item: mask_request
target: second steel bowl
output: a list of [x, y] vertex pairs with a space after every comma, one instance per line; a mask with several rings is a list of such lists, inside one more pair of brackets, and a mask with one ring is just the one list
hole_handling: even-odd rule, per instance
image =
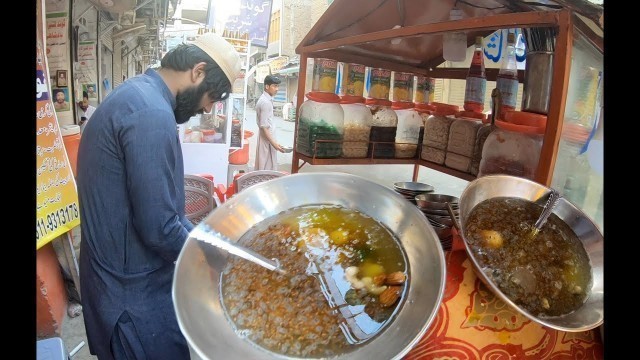
[[576, 310], [566, 315], [550, 317], [540, 317], [528, 312], [516, 304], [507, 297], [487, 274], [487, 269], [483, 269], [466, 237], [466, 228], [469, 217], [474, 207], [485, 200], [498, 197], [510, 197], [523, 199], [538, 203], [547, 197], [551, 189], [545, 186], [524, 178], [506, 175], [491, 175], [481, 177], [468, 184], [460, 198], [460, 234], [464, 241], [465, 248], [476, 274], [496, 296], [526, 317], [540, 324], [560, 331], [575, 332], [587, 331], [601, 325], [604, 320], [603, 300], [604, 296], [603, 255], [603, 247], [604, 239], [600, 231], [590, 218], [574, 205], [564, 198], [559, 199], [552, 212], [568, 225], [582, 243], [589, 258], [592, 274], [592, 280], [589, 295], [583, 305]]

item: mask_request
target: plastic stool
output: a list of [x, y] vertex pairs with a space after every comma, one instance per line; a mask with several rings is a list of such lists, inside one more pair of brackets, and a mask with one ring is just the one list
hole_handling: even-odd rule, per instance
[[38, 360], [68, 360], [68, 355], [65, 348], [63, 341], [60, 337], [53, 337], [37, 341], [36, 358]]
[[227, 187], [228, 187], [233, 183], [234, 175], [237, 173], [241, 170], [242, 170], [246, 173], [247, 172], [249, 172], [249, 168], [248, 164], [241, 164], [243, 165], [235, 164], [229, 164], [228, 166], [227, 181]]

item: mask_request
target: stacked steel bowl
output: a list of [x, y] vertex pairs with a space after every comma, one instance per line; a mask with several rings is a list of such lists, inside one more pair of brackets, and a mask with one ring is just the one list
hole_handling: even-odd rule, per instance
[[444, 250], [450, 250], [452, 245], [453, 238], [452, 231], [453, 221], [447, 208], [447, 203], [451, 207], [455, 216], [459, 221], [459, 198], [452, 196], [443, 194], [427, 193], [416, 195], [414, 199], [417, 207], [423, 212], [434, 229], [439, 238]]
[[428, 184], [417, 182], [395, 182], [394, 185], [394, 190], [403, 197], [414, 204], [416, 204], [415, 196], [422, 194], [432, 192], [434, 191], [434, 187]]

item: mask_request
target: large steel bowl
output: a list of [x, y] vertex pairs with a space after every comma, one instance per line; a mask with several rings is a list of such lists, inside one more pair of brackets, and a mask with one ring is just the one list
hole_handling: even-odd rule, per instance
[[497, 197], [514, 197], [536, 202], [543, 206], [550, 189], [542, 185], [526, 179], [505, 175], [491, 175], [476, 179], [467, 186], [460, 197], [460, 219], [461, 231], [467, 253], [477, 275], [493, 292], [497, 296], [526, 317], [545, 326], [558, 330], [573, 332], [585, 331], [596, 327], [602, 324], [604, 319], [603, 302], [603, 237], [597, 226], [580, 210], [574, 205], [562, 197], [552, 211], [573, 230], [584, 246], [589, 258], [592, 270], [592, 284], [589, 295], [585, 303], [577, 310], [569, 314], [562, 316], [541, 318], [528, 312], [512, 302], [482, 270], [472, 251], [468, 241], [464, 236], [467, 220], [473, 208], [482, 201]]
[[[305, 173], [281, 177], [247, 188], [214, 210], [204, 221], [235, 242], [254, 225], [285, 210], [299, 206], [317, 204], [333, 204], [355, 209], [378, 220], [397, 236], [407, 256], [409, 277], [406, 297], [396, 315], [378, 334], [356, 350], [337, 357], [355, 359], [399, 359], [409, 351], [420, 339], [434, 319], [442, 300], [445, 283], [445, 258], [439, 239], [423, 214], [413, 204], [398, 196], [393, 190], [357, 176], [341, 173]], [[185, 244], [177, 260], [173, 283], [172, 295], [179, 325], [189, 344], [203, 358], [248, 359], [285, 358], [263, 350], [237, 335], [228, 321], [221, 305], [219, 290], [220, 275], [230, 255], [190, 237]]]

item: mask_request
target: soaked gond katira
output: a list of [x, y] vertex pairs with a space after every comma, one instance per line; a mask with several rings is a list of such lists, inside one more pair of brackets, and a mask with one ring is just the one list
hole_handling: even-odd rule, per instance
[[465, 237], [475, 258], [484, 272], [510, 300], [531, 314], [538, 317], [552, 317], [566, 315], [578, 309], [587, 299], [592, 280], [592, 272], [587, 253], [581, 241], [568, 225], [555, 214], [551, 214], [546, 223], [535, 237], [531, 237], [531, 231], [542, 210], [541, 206], [524, 199], [505, 197], [496, 197], [481, 202], [472, 209], [465, 227]]
[[286, 356], [324, 358], [344, 354], [358, 348], [377, 334], [394, 316], [402, 304], [409, 278], [406, 255], [399, 242], [387, 228], [374, 219], [356, 210], [332, 205], [313, 205], [293, 208], [258, 223], [243, 236], [238, 243], [267, 257], [278, 259], [286, 274], [271, 271], [239, 258], [230, 258], [221, 276], [221, 295], [224, 311], [237, 334], [263, 349]]

